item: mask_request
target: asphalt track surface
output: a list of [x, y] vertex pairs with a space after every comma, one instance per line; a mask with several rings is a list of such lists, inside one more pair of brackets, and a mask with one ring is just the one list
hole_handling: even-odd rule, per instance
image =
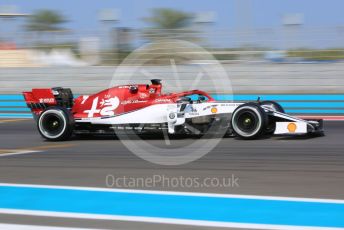
[[[154, 187], [136, 187], [131, 189], [173, 190], [178, 191], [258, 195], [271, 196], [283, 196], [317, 198], [344, 199], [344, 122], [330, 121], [324, 123], [326, 136], [310, 138], [300, 137], [281, 137], [263, 138], [259, 140], [245, 141], [234, 138], [223, 138], [213, 150], [201, 159], [187, 164], [176, 166], [165, 166], [153, 164], [138, 157], [129, 151], [120, 140], [113, 137], [75, 138], [67, 142], [52, 143], [44, 141], [39, 135], [33, 120], [0, 120], [0, 183], [59, 185], [97, 187], [106, 187], [106, 175], [113, 175], [120, 178], [124, 176], [134, 178], [151, 177], [158, 175], [170, 178], [175, 177], [195, 177], [202, 178], [211, 177], [220, 178], [233, 176], [238, 178], [238, 186], [226, 187], [221, 186], [205, 187], [167, 187], [157, 183]], [[162, 229], [160, 224], [148, 224], [114, 221], [89, 221], [73, 219], [52, 218], [6, 215], [1, 214], [0, 223], [13, 223], [79, 227], [83, 227], [119, 229]], [[160, 136], [144, 137], [145, 141], [158, 146], [162, 146], [166, 143]], [[190, 138], [171, 140], [172, 146], [184, 146], [196, 140]], [[164, 225], [163, 229], [204, 229], [201, 227]]]

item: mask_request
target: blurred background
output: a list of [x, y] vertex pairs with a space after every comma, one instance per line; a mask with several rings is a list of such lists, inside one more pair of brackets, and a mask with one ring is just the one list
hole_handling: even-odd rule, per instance
[[[247, 198], [228, 201], [212, 195], [213, 200], [189, 196], [160, 198], [159, 193], [135, 195], [117, 191], [118, 196], [97, 195], [94, 190], [77, 193], [65, 189], [10, 187], [5, 184], [0, 185], [0, 229], [8, 229], [1, 222], [44, 225], [124, 229], [209, 229], [211, 222], [224, 226], [226, 220], [239, 228], [268, 228], [271, 223], [271, 229], [311, 229], [343, 228], [344, 170], [343, 122], [335, 122], [344, 118], [344, 0], [120, 0], [49, 0], [0, 0], [0, 158], [0, 182], [13, 183], [104, 187], [108, 176], [149, 179], [155, 175], [172, 178], [226, 178], [234, 174], [240, 178], [239, 185], [228, 188], [219, 186], [210, 188], [191, 186], [165, 187], [160, 184], [136, 189], [168, 190], [277, 196], [283, 197], [279, 202], [264, 198]], [[163, 92], [197, 89], [208, 91], [215, 99], [239, 101], [272, 100], [279, 102], [288, 114], [316, 119], [325, 118], [325, 137], [313, 138], [299, 137], [277, 137], [249, 142], [226, 138], [206, 156], [189, 164], [178, 166], [153, 165], [131, 154], [121, 141], [115, 141], [113, 137], [80, 137], [65, 143], [50, 143], [42, 141], [35, 129], [30, 111], [21, 93], [36, 88], [66, 87], [72, 89], [74, 96], [95, 93], [112, 85], [124, 84], [129, 80], [134, 83], [147, 83], [154, 78], [163, 78]], [[197, 138], [163, 140], [143, 137], [148, 146], [170, 149], [178, 148], [182, 157], [187, 149], [198, 149], [194, 144]], [[197, 226], [151, 224], [142, 222], [113, 221], [121, 215], [137, 218], [141, 221], [153, 221], [156, 216], [180, 225], [179, 217], [187, 219]], [[159, 46], [161, 39], [186, 41], [205, 49], [207, 53], [177, 46], [184, 43], [171, 42], [171, 46]], [[158, 44], [146, 52], [140, 48], [141, 55], [131, 56], [132, 52], [149, 43]], [[322, 198], [316, 203], [286, 196]], [[10, 229], [51, 229], [44, 226], [31, 226], [27, 228], [16, 226]], [[175, 59], [178, 53], [192, 58], [186, 59]], [[127, 74], [135, 72], [137, 65], [142, 68], [130, 78]], [[214, 89], [214, 82], [221, 86], [221, 91]], [[229, 80], [216, 71], [228, 74]], [[105, 214], [101, 217], [89, 217], [94, 214]], [[341, 199], [324, 202], [324, 198]], [[123, 64], [129, 54], [132, 60]], [[120, 68], [123, 74], [113, 74]], [[211, 74], [199, 74], [202, 69]], [[236, 223], [249, 222], [249, 226]], [[165, 155], [170, 151], [160, 151]]]
[[[77, 93], [94, 92], [106, 86], [114, 71], [113, 67], [118, 65], [134, 50], [145, 44], [164, 38], [185, 40], [196, 44], [204, 48], [223, 64], [230, 75], [235, 93], [342, 93], [344, 82], [342, 78], [344, 71], [344, 18], [342, 17], [343, 1], [337, 0], [302, 1], [292, 0], [285, 1], [263, 0], [225, 0], [203, 1], [191, 0], [187, 1], [175, 0], [157, 1], [159, 0], [97, 1], [85, 2], [80, 0], [70, 1], [65, 0], [57, 1], [12, 1], [0, 0], [0, 65], [1, 93], [15, 93], [35, 87], [44, 87], [58, 84], [65, 87], [72, 87]], [[162, 66], [169, 64], [162, 62], [148, 62], [150, 66]], [[87, 81], [96, 78], [100, 81], [95, 84], [86, 84]], [[171, 71], [154, 68], [160, 75]], [[202, 64], [211, 64], [211, 60], [202, 60]], [[188, 65], [197, 63], [197, 59], [192, 63], [178, 63]]]
[[89, 65], [115, 65], [119, 63], [134, 49], [145, 43], [154, 41], [160, 38], [169, 38], [189, 40], [200, 45], [210, 51], [217, 59], [227, 63], [243, 61], [263, 61], [282, 62], [339, 61], [344, 58], [343, 44], [344, 40], [344, 20], [341, 16], [342, 1], [296, 1], [292, 0], [280, 2], [269, 0], [231, 0], [200, 1], [194, 0], [186, 1], [158, 1], [154, 0], [142, 1], [94, 1], [86, 4], [82, 1], [61, 1], [57, 2], [27, 1], [2, 1], [0, 3], [0, 35], [1, 67], [12, 67], [64, 65], [72, 66]]

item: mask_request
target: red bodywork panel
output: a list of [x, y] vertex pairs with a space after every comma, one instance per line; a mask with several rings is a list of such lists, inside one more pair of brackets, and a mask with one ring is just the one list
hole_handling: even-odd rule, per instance
[[[153, 84], [149, 85], [143, 84], [138, 85], [126, 85], [110, 88], [89, 96], [81, 95], [74, 100], [74, 104], [72, 108], [72, 113], [75, 119], [81, 118], [94, 117], [112, 116], [130, 112], [152, 105], [157, 104], [176, 103], [179, 98], [184, 96], [196, 94], [206, 96], [210, 102], [215, 100], [207, 93], [199, 90], [195, 90], [178, 93], [165, 94], [161, 94], [162, 86], [161, 84]], [[37, 104], [43, 103], [47, 107], [57, 105], [52, 89], [33, 89], [32, 92], [24, 92], [25, 101], [28, 105], [32, 103]], [[30, 107], [35, 114], [39, 115], [45, 108], [34, 108]]]
[[58, 104], [52, 92], [52, 89], [32, 89], [32, 91], [30, 92], [23, 92], [23, 95], [28, 106], [35, 115], [39, 115], [46, 107], [54, 106]]

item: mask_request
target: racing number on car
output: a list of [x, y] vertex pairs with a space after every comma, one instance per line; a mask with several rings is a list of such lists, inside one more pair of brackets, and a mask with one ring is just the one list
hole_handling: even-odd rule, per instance
[[91, 109], [83, 111], [85, 112], [83, 113], [87, 113], [89, 118], [94, 117], [95, 116], [93, 115], [98, 113], [102, 116], [112, 116], [115, 114], [114, 110], [119, 106], [120, 102], [118, 97], [115, 97], [107, 99], [102, 99], [100, 103], [100, 108], [98, 108], [98, 103], [99, 97], [97, 97], [93, 100], [92, 104]]

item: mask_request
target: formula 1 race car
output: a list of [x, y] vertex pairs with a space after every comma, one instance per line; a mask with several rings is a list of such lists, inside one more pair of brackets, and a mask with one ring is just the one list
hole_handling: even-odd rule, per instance
[[30, 92], [23, 92], [27, 105], [31, 110], [36, 120], [39, 133], [47, 140], [55, 141], [68, 140], [72, 135], [103, 134], [116, 134], [117, 130], [134, 130], [139, 133], [154, 130], [166, 131], [171, 135], [181, 134], [200, 135], [210, 132], [224, 132], [245, 139], [256, 139], [263, 135], [284, 134], [323, 134], [323, 120], [305, 120], [285, 114], [283, 108], [277, 103], [273, 101], [262, 101], [239, 103], [224, 101], [216, 101], [207, 93], [199, 90], [195, 90], [177, 93], [162, 94], [162, 85], [160, 79], [153, 79], [150, 84], [121, 85], [107, 89], [92, 95], [82, 95], [74, 99], [70, 89], [60, 87], [44, 89], [34, 89]]

